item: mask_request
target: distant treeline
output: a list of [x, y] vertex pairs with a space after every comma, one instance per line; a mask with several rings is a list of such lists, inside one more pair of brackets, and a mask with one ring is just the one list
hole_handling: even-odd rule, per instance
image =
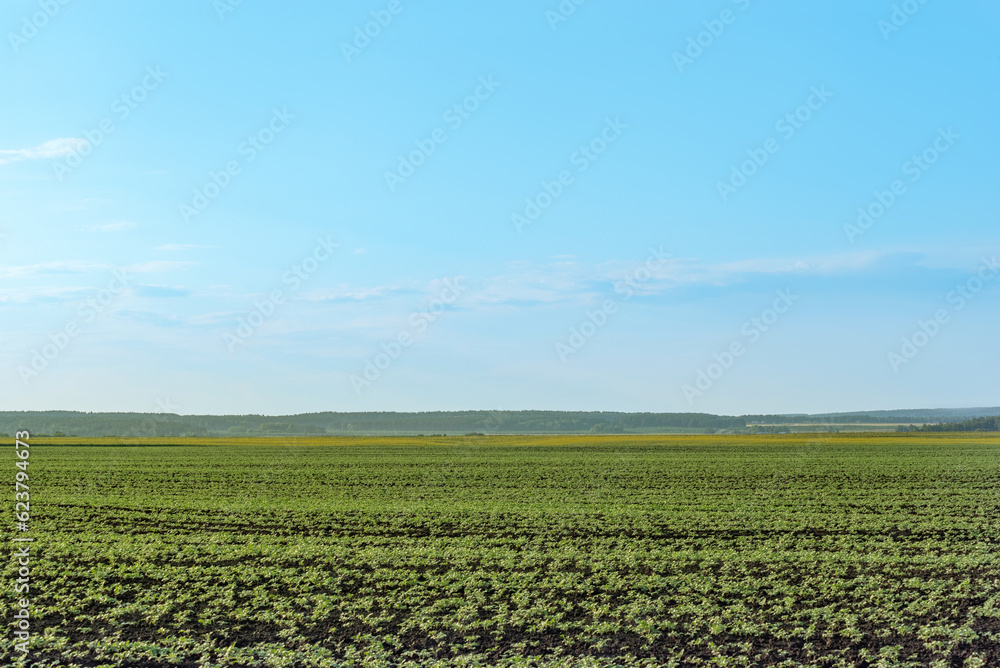
[[867, 414], [836, 414], [834, 415], [751, 415], [743, 416], [749, 425], [758, 424], [789, 424], [800, 423], [837, 425], [844, 424], [892, 424], [911, 421], [940, 421], [943, 416], [918, 416], [914, 418], [901, 416], [891, 416]]
[[901, 421], [899, 417], [880, 416], [865, 414], [812, 415], [802, 414], [794, 414], [790, 415], [749, 415], [743, 416], [748, 424], [782, 424], [803, 423], [807, 422], [811, 424], [875, 424], [896, 423]]
[[922, 425], [921, 427], [900, 428], [900, 431], [940, 432], [961, 431], [1000, 431], [1000, 416], [975, 418], [958, 422]]
[[645, 433], [686, 431], [700, 433], [744, 429], [747, 423], [741, 418], [691, 413], [641, 413], [530, 411], [475, 411], [410, 413], [388, 412], [341, 413], [329, 412], [288, 416], [182, 416], [171, 414], [112, 413], [49, 412], [0, 412], [0, 433], [12, 434], [17, 430], [27, 430], [38, 435], [112, 436], [123, 437], [154, 436], [163, 437], [184, 436], [239, 435], [255, 436], [332, 434], [330, 435], [465, 433]]
[[[28, 430], [34, 435], [94, 437], [171, 437], [237, 435], [249, 436], [310, 435], [390, 435], [482, 433], [486, 434], [607, 433], [783, 433], [789, 430], [781, 425], [804, 422], [835, 425], [852, 424], [880, 424], [896, 422], [949, 423], [924, 427], [925, 431], [996, 429], [995, 425], [1000, 409], [943, 410], [921, 415], [918, 411], [882, 411], [865, 414], [719, 416], [700, 413], [641, 413], [542, 411], [471, 411], [410, 413], [396, 412], [329, 412], [283, 416], [247, 415], [238, 416], [186, 415], [159, 413], [88, 413], [65, 411], [28, 412], [0, 412], [0, 434], [10, 435], [19, 430]], [[975, 418], [956, 423], [954, 414]], [[971, 417], [963, 411], [982, 411]]]
[[963, 419], [996, 416], [1000, 416], [1000, 406], [991, 408], [929, 409], [910, 409], [839, 413], [813, 414], [743, 415], [748, 424], [785, 424], [796, 423], [827, 424], [890, 424], [904, 422], [925, 422], [929, 423], [948, 422], [957, 422]]

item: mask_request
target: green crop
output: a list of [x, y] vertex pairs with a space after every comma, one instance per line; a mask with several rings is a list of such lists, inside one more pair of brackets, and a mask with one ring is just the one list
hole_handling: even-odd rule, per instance
[[[28, 666], [998, 666], [1000, 657], [1000, 440], [988, 434], [492, 437], [253, 440], [59, 441], [31, 446], [32, 637]], [[0, 663], [16, 666], [19, 655], [5, 642]], [[13, 582], [17, 565], [8, 558], [3, 575]], [[8, 586], [5, 610], [13, 610], [15, 598]]]

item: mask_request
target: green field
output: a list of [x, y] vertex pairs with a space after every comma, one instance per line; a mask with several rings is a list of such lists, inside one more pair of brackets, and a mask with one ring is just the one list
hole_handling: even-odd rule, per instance
[[[193, 440], [35, 444], [31, 447], [32, 627], [30, 666], [1000, 666], [1000, 438], [985, 434], [856, 435], [359, 438], [271, 441]], [[11, 642], [4, 642], [0, 664], [16, 662]], [[14, 610], [13, 589], [5, 584], [5, 610]], [[6, 559], [5, 581], [16, 578], [14, 559]]]

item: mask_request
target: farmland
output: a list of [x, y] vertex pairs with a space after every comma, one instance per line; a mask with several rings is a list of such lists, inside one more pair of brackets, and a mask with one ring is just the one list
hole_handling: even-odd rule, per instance
[[[1000, 437], [980, 433], [884, 434], [744, 436], [515, 436], [239, 439], [33, 439], [30, 465], [33, 550], [31, 666], [1000, 666]], [[4, 642], [0, 663], [15, 663], [10, 641]], [[5, 581], [16, 578], [15, 562], [7, 559]], [[14, 595], [6, 585], [5, 610], [13, 609]]]

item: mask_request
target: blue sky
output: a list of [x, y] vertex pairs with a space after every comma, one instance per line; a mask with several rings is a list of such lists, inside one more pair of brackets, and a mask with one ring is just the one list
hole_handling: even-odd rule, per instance
[[420, 3], [404, 0], [290, 7], [250, 0], [75, 3], [7, 2], [0, 48], [0, 360], [3, 408], [278, 414], [330, 410], [546, 409], [755, 413], [998, 405], [998, 255], [997, 7], [986, 0], [899, 3], [850, 0], [834, 5], [746, 0], [693, 3]]

